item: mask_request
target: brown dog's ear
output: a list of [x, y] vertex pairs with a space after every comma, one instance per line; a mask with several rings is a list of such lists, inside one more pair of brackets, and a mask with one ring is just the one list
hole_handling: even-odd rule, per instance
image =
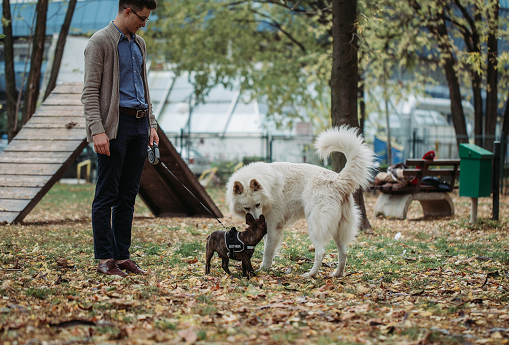
[[233, 193], [236, 194], [242, 194], [244, 192], [244, 188], [241, 182], [237, 181], [235, 181], [233, 187]]
[[258, 219], [264, 222], [265, 222], [265, 218], [263, 214], [261, 214]]
[[255, 179], [252, 179], [250, 182], [250, 187], [253, 192], [257, 191], [261, 189], [262, 189], [262, 187], [260, 183]]
[[255, 220], [253, 216], [252, 217], [251, 213], [247, 213], [246, 216], [246, 224], [249, 225], [250, 225], [255, 222]]

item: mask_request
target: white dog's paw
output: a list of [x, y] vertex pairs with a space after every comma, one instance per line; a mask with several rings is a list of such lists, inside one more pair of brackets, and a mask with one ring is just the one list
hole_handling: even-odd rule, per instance
[[344, 276], [344, 272], [340, 272], [334, 271], [335, 272], [331, 273], [330, 277], [334, 277], [332, 278], [338, 277], [342, 277]]
[[316, 276], [316, 274], [312, 275], [311, 272], [306, 272], [308, 273], [304, 273], [301, 277], [306, 278], [306, 279], [315, 278]]
[[268, 271], [269, 271], [272, 265], [272, 261], [271, 263], [268, 263], [262, 262], [260, 266], [259, 270]]
[[254, 271], [256, 272], [265, 273], [270, 271], [270, 266], [267, 268], [262, 266], [258, 269]]

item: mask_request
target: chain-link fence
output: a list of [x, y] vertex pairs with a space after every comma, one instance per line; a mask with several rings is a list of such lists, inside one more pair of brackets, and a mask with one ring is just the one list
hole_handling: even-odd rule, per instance
[[[220, 167], [219, 175], [223, 174], [226, 178], [233, 172], [233, 168], [239, 163], [247, 164], [253, 161], [307, 163], [323, 166], [327, 166], [328, 162], [320, 159], [316, 153], [313, 144], [315, 137], [304, 138], [297, 136], [272, 135], [268, 134], [240, 135], [222, 135], [206, 133], [184, 133], [176, 134], [166, 133], [169, 139], [179, 152], [188, 151], [194, 151], [205, 157], [211, 165]], [[427, 151], [435, 151], [437, 159], [459, 159], [456, 136], [438, 136], [424, 135], [414, 132], [411, 136], [394, 138], [390, 141], [395, 143], [392, 148], [393, 163], [404, 162], [410, 158], [421, 158]], [[509, 193], [509, 144], [507, 139], [494, 138], [501, 141], [502, 153], [506, 158], [501, 160], [500, 183], [501, 192]], [[388, 165], [386, 154], [386, 141], [381, 141], [375, 137], [366, 137], [366, 141], [377, 153], [381, 165]], [[183, 157], [185, 161], [188, 157]]]
[[313, 138], [304, 141], [300, 138], [295, 136], [273, 135], [267, 134], [255, 135], [227, 135], [191, 133], [181, 133], [180, 135], [165, 133], [175, 147], [178, 152], [189, 150], [194, 150], [214, 162], [221, 162], [228, 161], [233, 162], [254, 161], [276, 162], [281, 161], [299, 163], [306, 162], [321, 165], [321, 161], [312, 148]]

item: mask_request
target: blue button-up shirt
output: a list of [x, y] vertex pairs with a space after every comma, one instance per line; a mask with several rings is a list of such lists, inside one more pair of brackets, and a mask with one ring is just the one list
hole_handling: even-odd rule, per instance
[[142, 77], [141, 75], [143, 66], [143, 57], [140, 49], [135, 42], [135, 34], [131, 34], [131, 41], [115, 26], [121, 34], [121, 38], [118, 44], [120, 83], [119, 87], [120, 95], [120, 101], [119, 106], [134, 109], [147, 109], [148, 106], [145, 100], [145, 92]]

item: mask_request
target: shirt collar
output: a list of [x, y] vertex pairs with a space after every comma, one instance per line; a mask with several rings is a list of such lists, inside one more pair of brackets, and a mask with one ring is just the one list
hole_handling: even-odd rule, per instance
[[[119, 32], [121, 35], [121, 39], [125, 38], [126, 37], [119, 28], [115, 25], [113, 21], [112, 22], [112, 23]], [[132, 33], [130, 33], [131, 37], [131, 39], [134, 39], [136, 35]]]

